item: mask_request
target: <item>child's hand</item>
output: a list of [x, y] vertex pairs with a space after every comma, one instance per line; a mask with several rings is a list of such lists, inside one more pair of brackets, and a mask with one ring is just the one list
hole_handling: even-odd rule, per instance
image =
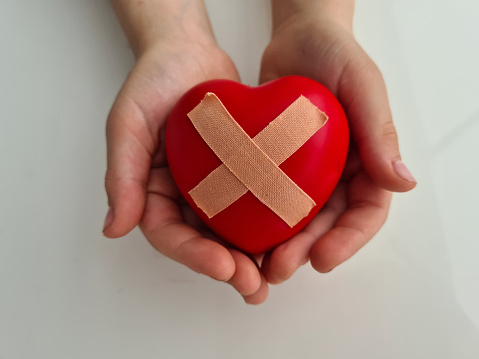
[[[180, 1], [172, 3], [166, 0], [162, 9], [165, 19], [159, 19], [154, 7], [162, 2], [143, 1], [143, 8], [131, 8], [138, 3], [119, 1], [113, 3], [138, 59], [137, 64], [129, 75], [112, 108], [107, 123], [108, 164], [105, 182], [110, 208], [105, 224], [104, 234], [109, 237], [119, 237], [125, 235], [138, 224], [149, 241], [158, 251], [198, 272], [232, 284], [244, 297], [248, 303], [260, 303], [267, 298], [268, 288], [265, 279], [260, 273], [257, 263], [261, 258], [252, 259], [240, 252], [225, 246], [206, 229], [181, 197], [169, 171], [165, 156], [162, 136], [164, 132], [168, 114], [181, 95], [200, 82], [218, 78], [223, 78], [239, 81], [237, 71], [228, 56], [217, 46], [200, 0], [194, 6], [190, 0], [187, 8]], [[161, 24], [161, 29], [156, 29], [161, 36], [152, 35], [155, 26], [144, 27], [144, 24]], [[168, 26], [172, 20], [178, 23]], [[149, 21], [149, 15], [156, 17]]]
[[327, 272], [349, 258], [375, 235], [386, 219], [391, 199], [391, 191], [398, 192], [408, 191], [415, 187], [415, 180], [400, 160], [397, 137], [390, 110], [385, 85], [379, 70], [354, 39], [352, 32], [353, 1], [283, 1], [277, 0], [273, 2], [274, 18], [274, 28], [272, 40], [263, 57], [260, 82], [265, 82], [285, 75], [300, 75], [312, 78], [325, 85], [338, 97], [346, 112], [350, 127], [352, 140], [349, 155], [341, 181], [327, 204], [304, 230], [268, 254], [263, 261], [263, 272], [270, 283], [278, 283], [290, 277], [298, 267], [310, 261], [313, 267], [320, 272]]

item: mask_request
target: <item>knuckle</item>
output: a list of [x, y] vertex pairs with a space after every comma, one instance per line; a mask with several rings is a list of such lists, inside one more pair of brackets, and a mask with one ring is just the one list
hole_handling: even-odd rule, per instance
[[392, 120], [390, 120], [381, 125], [381, 136], [387, 140], [389, 142], [397, 142], [398, 138], [398, 137], [394, 124]]
[[109, 176], [108, 172], [107, 172], [104, 179], [104, 186], [107, 193], [109, 193], [111, 190], [114, 183], [114, 180], [110, 177]]

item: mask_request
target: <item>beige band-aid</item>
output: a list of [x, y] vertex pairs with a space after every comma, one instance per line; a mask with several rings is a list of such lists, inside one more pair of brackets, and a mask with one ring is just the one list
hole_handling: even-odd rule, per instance
[[327, 116], [302, 95], [274, 120], [252, 139], [244, 131], [231, 116], [216, 95], [208, 93], [198, 106], [187, 115], [203, 139], [224, 164], [214, 170], [194, 188], [189, 193], [195, 202], [205, 213], [210, 218], [232, 204], [249, 190], [263, 203], [271, 209], [291, 227], [307, 216], [316, 203], [286, 175], [278, 166], [295, 152], [318, 130], [327, 122]]

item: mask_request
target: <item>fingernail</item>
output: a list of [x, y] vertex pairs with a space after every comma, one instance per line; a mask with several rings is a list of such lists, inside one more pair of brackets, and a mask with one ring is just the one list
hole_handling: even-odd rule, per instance
[[410, 182], [417, 183], [416, 179], [414, 177], [403, 162], [400, 160], [396, 160], [392, 165], [394, 170], [399, 177]]
[[103, 229], [103, 232], [110, 227], [112, 223], [114, 218], [114, 214], [112, 208], [109, 208], [109, 209], [106, 216]]

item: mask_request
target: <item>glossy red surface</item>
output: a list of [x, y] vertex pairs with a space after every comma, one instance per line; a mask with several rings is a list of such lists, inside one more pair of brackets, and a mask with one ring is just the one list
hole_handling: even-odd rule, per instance
[[[313, 218], [328, 199], [339, 181], [348, 152], [349, 134], [347, 122], [344, 112], [338, 101], [328, 89], [311, 79], [295, 76], [288, 76], [257, 87], [250, 87], [227, 80], [214, 80], [197, 85], [181, 98], [171, 113], [168, 121], [166, 133], [166, 147], [168, 162], [173, 176], [182, 194], [199, 217], [218, 235], [235, 246], [247, 252], [254, 254], [265, 252], [283, 242], [298, 232]], [[273, 212], [258, 200], [249, 192], [227, 208], [210, 219], [197, 207], [188, 193], [193, 188], [221, 163], [197, 132], [187, 115], [204, 97], [207, 92], [215, 93], [233, 117], [248, 134], [252, 138], [280, 114], [302, 94], [328, 116], [328, 122], [298, 150], [279, 167], [315, 201], [316, 205], [307, 217], [291, 228]]]

